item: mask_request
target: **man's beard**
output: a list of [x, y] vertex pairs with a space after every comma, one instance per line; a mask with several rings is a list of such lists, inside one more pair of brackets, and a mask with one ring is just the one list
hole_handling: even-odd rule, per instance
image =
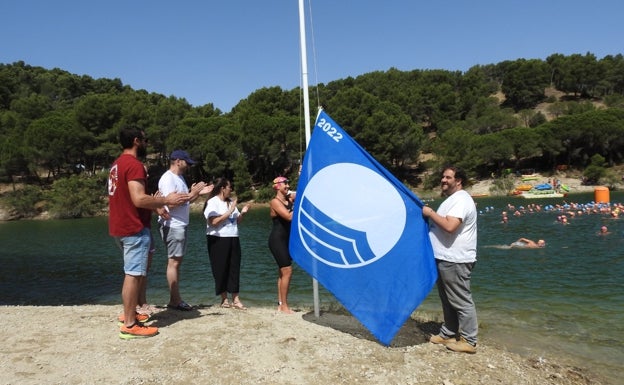
[[137, 157], [140, 158], [145, 158], [147, 154], [147, 148], [144, 146], [139, 146], [137, 149]]

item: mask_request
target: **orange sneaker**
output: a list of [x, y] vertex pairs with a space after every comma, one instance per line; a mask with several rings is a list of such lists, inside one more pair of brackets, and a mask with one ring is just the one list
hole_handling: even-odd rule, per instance
[[[150, 318], [150, 315], [146, 314], [135, 313], [135, 320], [138, 322], [143, 323], [147, 322]], [[124, 315], [123, 313], [118, 316], [118, 321], [122, 323], [124, 322]]]
[[133, 326], [127, 327], [124, 325], [121, 326], [119, 336], [122, 339], [126, 339], [143, 338], [150, 337], [154, 336], [158, 334], [158, 327], [146, 326], [140, 323], [136, 322]]

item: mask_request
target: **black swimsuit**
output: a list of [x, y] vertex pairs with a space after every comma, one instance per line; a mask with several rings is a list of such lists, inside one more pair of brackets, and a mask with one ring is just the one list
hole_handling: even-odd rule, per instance
[[[291, 225], [291, 221], [284, 219], [278, 215], [278, 216], [272, 218], [273, 224], [269, 239], [269, 247], [274, 257], [276, 262], [280, 268], [287, 267], [292, 265], [292, 259], [289, 253], [289, 240]], [[284, 205], [288, 211], [292, 211], [293, 204], [289, 201], [288, 205]]]

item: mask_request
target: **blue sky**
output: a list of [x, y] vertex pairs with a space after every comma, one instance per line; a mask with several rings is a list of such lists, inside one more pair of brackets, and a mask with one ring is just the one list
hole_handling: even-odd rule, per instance
[[[151, 0], [5, 0], [0, 3], [0, 63], [9, 64], [21, 60], [30, 65], [62, 69], [78, 75], [88, 75], [95, 78], [117, 78], [133, 88], [184, 98], [196, 107], [209, 103], [226, 112], [258, 88], [276, 86], [289, 90], [301, 84], [298, 0], [185, 0], [173, 1]], [[566, 55], [592, 53], [599, 58], [624, 52], [624, 3], [620, 0], [441, 0], [437, 1], [391, 0], [306, 0], [306, 11], [312, 24], [307, 26], [309, 85], [322, 83], [393, 67], [402, 70], [426, 69], [465, 70], [477, 64], [489, 64], [521, 58], [544, 59], [555, 52]]]

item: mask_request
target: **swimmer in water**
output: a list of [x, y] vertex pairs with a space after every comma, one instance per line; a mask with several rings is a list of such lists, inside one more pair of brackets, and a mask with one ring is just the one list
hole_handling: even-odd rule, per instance
[[598, 235], [607, 235], [611, 233], [608, 230], [607, 226], [602, 226], [600, 230], [600, 232], [598, 232]]
[[541, 239], [536, 242], [532, 240], [525, 238], [519, 238], [517, 241], [513, 242], [510, 246], [514, 248], [541, 248], [545, 247], [546, 243], [543, 239]]

